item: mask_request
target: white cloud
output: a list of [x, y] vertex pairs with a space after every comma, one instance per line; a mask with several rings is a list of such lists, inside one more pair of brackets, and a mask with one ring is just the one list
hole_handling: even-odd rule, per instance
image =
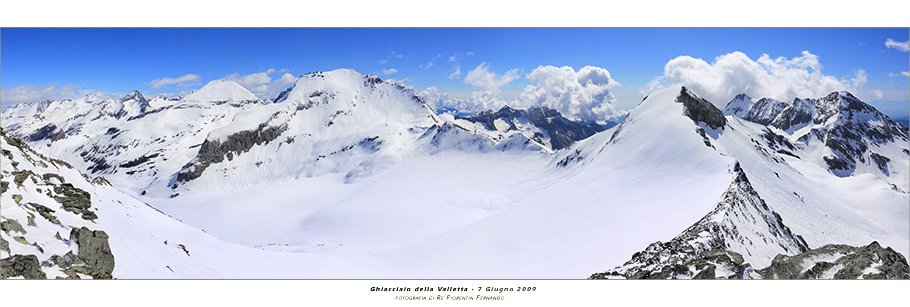
[[442, 56], [441, 54], [437, 54], [436, 56], [432, 57], [430, 61], [425, 65], [421, 64], [420, 66], [419, 64], [419, 68], [423, 68], [427, 69], [431, 68], [434, 64], [436, 60]]
[[287, 89], [289, 85], [294, 83], [299, 78], [289, 73], [284, 73], [281, 77], [275, 80], [268, 84], [263, 84], [253, 88], [249, 88], [250, 92], [265, 100], [270, 100], [276, 98], [278, 94]]
[[488, 89], [466, 93], [448, 93], [450, 92], [441, 93], [436, 87], [431, 87], [419, 93], [422, 98], [430, 104], [438, 111], [453, 111], [456, 113], [465, 113], [469, 114], [487, 110], [497, 110], [512, 102], [503, 98], [503, 93], [497, 89]]
[[493, 89], [497, 89], [509, 83], [510, 82], [520, 78], [520, 74], [518, 73], [518, 69], [513, 69], [508, 71], [499, 77], [494, 73], [489, 71], [489, 65], [485, 62], [483, 62], [473, 70], [472, 70], [464, 77], [464, 83], [490, 90]]
[[891, 48], [904, 52], [910, 52], [910, 41], [903, 41], [905, 42], [896, 41], [890, 38], [888, 38], [885, 43], [886, 48]]
[[385, 75], [390, 75], [395, 73], [399, 71], [398, 70], [393, 68], [389, 68], [391, 69], [383, 69], [382, 72]]
[[384, 59], [377, 62], [378, 63], [382, 65], [387, 64], [390, 60], [398, 58], [404, 58], [404, 55], [400, 54], [399, 54], [395, 51], [390, 51], [388, 56]]
[[104, 92], [97, 90], [77, 90], [84, 84], [70, 85], [59, 87], [57, 81], [43, 86], [25, 85], [4, 89], [0, 89], [0, 104], [4, 107], [21, 103], [32, 102], [47, 100], [58, 100], [70, 98], [74, 98], [88, 94], [93, 94], [100, 98], [113, 98], [122, 97], [122, 95]]
[[458, 53], [454, 54], [447, 59], [451, 63], [451, 69], [452, 73], [447, 77], [450, 79], [455, 79], [461, 76], [461, 68], [460, 59], [466, 56], [471, 56], [475, 53], [471, 52], [465, 53]]
[[906, 77], [910, 77], [910, 71], [905, 71], [901, 72], [902, 75]]
[[274, 69], [269, 69], [263, 72], [254, 73], [246, 75], [242, 75], [236, 72], [230, 75], [224, 77], [223, 80], [233, 81], [248, 89], [256, 86], [268, 83], [272, 81], [271, 75], [277, 71]]
[[472, 56], [475, 54], [472, 52], [467, 52], [465, 53], [456, 53], [450, 56], [448, 59], [449, 62], [457, 62], [463, 58], [468, 56]]
[[884, 92], [881, 90], [874, 90], [872, 93], [876, 100], [881, 100], [884, 96]]
[[42, 87], [31, 85], [24, 85], [11, 88], [7, 88], [0, 90], [0, 103], [5, 106], [13, 105], [26, 102], [40, 101], [50, 99], [57, 94], [56, 83], [52, 83]]
[[[277, 95], [288, 87], [288, 85], [293, 83], [298, 79], [293, 74], [287, 73], [288, 69], [282, 69], [278, 70], [270, 68], [265, 71], [261, 72], [244, 75], [236, 72], [222, 78], [222, 80], [234, 81], [262, 99], [267, 100], [274, 99]], [[270, 76], [277, 73], [283, 73], [279, 78], [274, 79]]]
[[614, 110], [615, 98], [611, 92], [612, 88], [622, 86], [610, 76], [609, 71], [603, 68], [591, 66], [586, 66], [576, 71], [571, 67], [540, 66], [528, 75], [528, 80], [537, 81], [537, 85], [528, 85], [516, 101], [516, 106], [521, 107], [547, 106], [558, 111], [565, 117], [576, 120], [591, 121], [604, 121], [608, 119], [626, 113]]
[[167, 85], [176, 84], [179, 86], [187, 86], [193, 83], [199, 82], [201, 76], [194, 74], [187, 74], [180, 77], [176, 78], [165, 77], [165, 78], [154, 80], [147, 83], [149, 85], [154, 89], [162, 87]]
[[496, 110], [507, 105], [518, 108], [524, 108], [545, 106], [557, 110], [564, 116], [573, 120], [596, 121], [603, 122], [614, 117], [624, 115], [626, 111], [616, 111], [613, 106], [615, 99], [610, 89], [622, 86], [610, 76], [609, 71], [600, 67], [586, 66], [577, 71], [570, 67], [540, 66], [526, 76], [529, 80], [536, 81], [538, 85], [529, 85], [522, 92], [507, 93], [500, 91], [497, 87], [480, 85], [498, 85], [518, 74], [516, 69], [499, 77], [489, 71], [485, 64], [481, 64], [478, 68], [472, 71], [475, 75], [466, 77], [465, 82], [471, 81], [485, 89], [468, 93], [441, 93], [434, 86], [419, 93], [423, 98], [438, 108], [457, 110], [458, 112], [471, 113], [487, 110]]
[[453, 79], [458, 78], [461, 74], [461, 67], [458, 65], [453, 65], [453, 70], [454, 70], [448, 77], [449, 79]]
[[716, 57], [712, 63], [688, 56], [680, 56], [669, 61], [665, 66], [664, 75], [649, 82], [647, 90], [670, 86], [684, 85], [721, 108], [736, 95], [742, 93], [758, 98], [772, 98], [785, 101], [799, 97], [804, 98], [823, 96], [834, 91], [848, 90], [862, 97], [860, 92], [868, 78], [864, 70], [856, 70], [853, 79], [840, 79], [822, 73], [822, 67], [817, 56], [807, 51], [803, 51], [800, 56], [789, 59], [784, 57], [772, 58], [766, 54], [755, 60], [738, 51]]

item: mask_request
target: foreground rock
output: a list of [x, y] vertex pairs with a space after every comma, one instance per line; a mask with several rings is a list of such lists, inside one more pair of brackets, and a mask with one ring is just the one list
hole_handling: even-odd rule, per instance
[[5, 279], [15, 277], [22, 277], [26, 279], [47, 279], [46, 274], [41, 270], [38, 258], [34, 255], [24, 255], [16, 254], [8, 258], [0, 259], [0, 278]]
[[757, 272], [765, 278], [786, 279], [910, 279], [910, 269], [906, 258], [889, 247], [883, 248], [876, 242], [872, 242], [869, 246], [859, 247], [831, 244], [793, 256], [778, 255], [773, 261], [771, 266]]
[[108, 241], [108, 235], [103, 231], [92, 231], [86, 227], [82, 227], [77, 229], [72, 229], [70, 235], [70, 241], [78, 245], [78, 259], [85, 263], [83, 272], [79, 272], [97, 278], [110, 278], [115, 265], [114, 257], [111, 251]]

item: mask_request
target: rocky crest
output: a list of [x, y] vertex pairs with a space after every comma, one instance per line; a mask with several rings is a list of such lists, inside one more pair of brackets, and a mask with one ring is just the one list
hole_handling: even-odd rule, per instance
[[632, 259], [624, 264], [610, 271], [594, 274], [589, 278], [606, 278], [613, 276], [636, 279], [719, 278], [746, 278], [744, 274], [751, 268], [751, 264], [743, 262], [750, 259], [755, 262], [766, 261], [765, 257], [770, 257], [778, 253], [797, 254], [809, 249], [802, 237], [791, 232], [778, 214], [771, 209], [752, 187], [746, 175], [737, 162], [733, 169], [734, 179], [715, 209], [682, 233], [668, 242], [654, 242], [643, 251], [632, 254]]
[[[92, 194], [78, 186], [84, 187], [104, 182], [103, 177], [89, 182], [87, 178], [72, 170], [70, 165], [62, 161], [44, 156], [36, 152], [20, 140], [7, 136], [4, 130], [0, 129], [2, 140], [3, 171], [2, 176], [3, 215], [0, 219], [0, 248], [7, 257], [0, 260], [0, 278], [44, 279], [51, 275], [60, 278], [76, 278], [91, 277], [97, 279], [111, 278], [114, 266], [114, 257], [108, 242], [108, 235], [102, 230], [93, 231], [81, 224], [91, 224], [98, 218], [92, 205]], [[60, 231], [70, 230], [69, 240], [62, 237]], [[82, 183], [74, 185], [77, 180]]]
[[794, 256], [778, 255], [769, 267], [757, 271], [763, 278], [786, 279], [910, 279], [910, 269], [906, 258], [889, 247], [883, 249], [877, 242], [873, 242], [869, 245], [862, 247], [832, 244], [823, 246]]
[[704, 122], [713, 129], [723, 128], [726, 124], [726, 119], [723, 113], [718, 108], [708, 101], [697, 96], [685, 87], [682, 88], [679, 95], [676, 99], [676, 102], [682, 103], [684, 107], [684, 114], [695, 122]]
[[[870, 164], [874, 162], [874, 166], [889, 177], [889, 163], [897, 157], [884, 155], [879, 148], [883, 145], [894, 143], [907, 151], [908, 129], [859, 99], [852, 94], [844, 91], [831, 93], [818, 99], [795, 99], [791, 102], [783, 102], [767, 98], [753, 101], [747, 96], [738, 96], [725, 107], [725, 114], [736, 116], [748, 121], [777, 128], [788, 138], [800, 147], [806, 147], [818, 142], [829, 149], [830, 153], [823, 156], [819, 162], [839, 176], [847, 176], [855, 171], [859, 164]], [[798, 151], [791, 150], [791, 155], [803, 158]]]

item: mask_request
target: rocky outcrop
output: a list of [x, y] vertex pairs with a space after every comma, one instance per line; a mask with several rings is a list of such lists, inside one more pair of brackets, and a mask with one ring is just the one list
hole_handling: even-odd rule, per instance
[[65, 132], [53, 124], [48, 124], [34, 132], [27, 137], [27, 141], [34, 142], [48, 139], [51, 141], [56, 141], [65, 138], [66, 136]]
[[97, 219], [97, 215], [88, 209], [91, 207], [91, 195], [82, 189], [76, 188], [71, 184], [67, 183], [60, 184], [62, 185], [54, 187], [53, 191], [59, 195], [54, 197], [54, 200], [61, 204], [65, 210], [78, 214], [80, 214], [83, 219], [90, 220]]
[[115, 260], [108, 242], [109, 236], [103, 231], [99, 230], [95, 231], [91, 230], [85, 227], [71, 229], [69, 238], [70, 242], [78, 245], [78, 258], [85, 263], [84, 268], [86, 269], [81, 269], [82, 273], [92, 276], [94, 278], [111, 278], [111, 274], [115, 266]]
[[794, 256], [778, 255], [769, 267], [757, 271], [763, 278], [784, 279], [910, 279], [910, 269], [906, 258], [889, 247], [883, 248], [876, 242], [872, 242], [869, 246], [857, 247], [835, 244], [827, 245]]
[[763, 255], [769, 258], [776, 254], [797, 254], [808, 250], [808, 246], [801, 236], [794, 234], [783, 222], [780, 216], [770, 208], [752, 187], [745, 173], [737, 162], [733, 168], [734, 179], [715, 209], [669, 242], [654, 242], [643, 251], [632, 254], [632, 259], [624, 264], [609, 271], [594, 274], [589, 278], [607, 278], [611, 276], [634, 279], [715, 278], [750, 278], [752, 264], [743, 262], [747, 259], [762, 260]]
[[201, 146], [195, 159], [183, 166], [182, 170], [176, 175], [176, 182], [187, 182], [201, 176], [204, 171], [209, 165], [221, 162], [225, 159], [232, 160], [234, 155], [247, 152], [254, 146], [264, 144], [277, 139], [279, 135], [288, 129], [286, 125], [274, 127], [261, 123], [258, 129], [238, 132], [230, 135], [223, 141], [206, 139]]
[[715, 106], [710, 102], [697, 96], [685, 87], [682, 87], [680, 94], [676, 99], [676, 102], [682, 103], [684, 107], [684, 114], [695, 122], [704, 122], [713, 129], [723, 128], [726, 124], [726, 119], [722, 111]]
[[4, 232], [8, 234], [12, 232], [16, 232], [24, 234], [27, 233], [18, 221], [10, 218], [5, 218], [0, 224], [0, 228]]
[[46, 279], [47, 277], [45, 273], [41, 270], [37, 256], [33, 255], [24, 255], [16, 254], [8, 258], [0, 259], [0, 278], [4, 279], [21, 276], [26, 279]]

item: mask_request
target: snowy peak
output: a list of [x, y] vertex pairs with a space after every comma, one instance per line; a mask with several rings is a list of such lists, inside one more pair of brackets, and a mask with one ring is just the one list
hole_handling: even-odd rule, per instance
[[895, 168], [900, 169], [906, 164], [909, 144], [907, 129], [850, 93], [845, 91], [831, 93], [818, 99], [795, 99], [791, 102], [783, 102], [767, 98], [751, 102], [746, 109], [743, 99], [735, 99], [728, 104], [725, 114], [736, 116], [751, 122], [776, 128], [771, 134], [777, 134], [779, 140], [791, 143], [790, 148], [797, 157], [820, 164], [839, 176], [845, 177], [857, 172], [866, 173], [877, 173], [905, 191], [908, 185], [905, 173], [896, 177], [891, 175]]
[[[487, 130], [504, 132], [528, 130], [531, 138], [540, 143], [549, 144], [552, 150], [558, 150], [567, 147], [575, 142], [586, 138], [609, 127], [593, 124], [585, 124], [568, 120], [557, 111], [546, 107], [537, 107], [526, 109], [515, 109], [505, 106], [498, 111], [485, 111], [466, 117], [456, 117], [456, 119], [463, 119], [475, 123], [482, 124]], [[541, 131], [530, 131], [532, 130], [543, 130]]]
[[[346, 181], [371, 172], [375, 168], [386, 167], [380, 161], [395, 160], [403, 153], [414, 149], [418, 138], [441, 121], [412, 88], [384, 81], [375, 76], [361, 74], [351, 70], [342, 69], [328, 72], [316, 72], [303, 75], [288, 89], [280, 94], [273, 103], [248, 108], [234, 115], [230, 122], [208, 133], [192, 160], [183, 165], [168, 184], [171, 189], [209, 184], [215, 182], [222, 186], [262, 183], [264, 178], [280, 179], [316, 176], [328, 173], [347, 173]], [[263, 177], [231, 178], [225, 178], [224, 173], [258, 174]], [[213, 169], [221, 170], [221, 175], [214, 173]]]
[[138, 90], [134, 90], [134, 91], [128, 94], [121, 98], [120, 102], [124, 104], [124, 108], [130, 109], [128, 113], [135, 115], [143, 113], [150, 109], [149, 99], [148, 101]]
[[[777, 254], [794, 255], [808, 250], [808, 246], [802, 237], [791, 232], [777, 213], [756, 192], [742, 168], [736, 163], [733, 170], [733, 180], [715, 209], [667, 243], [657, 242], [650, 245], [644, 250], [633, 255], [630, 261], [610, 271], [594, 274], [591, 278], [603, 278], [609, 276], [620, 276], [627, 278], [667, 279], [672, 278], [743, 278], [744, 268], [749, 268], [753, 265], [760, 267], [768, 266]], [[715, 259], [719, 255], [725, 255], [719, 259]]]
[[239, 106], [252, 103], [261, 103], [261, 100], [242, 86], [235, 82], [226, 80], [213, 80], [198, 90], [184, 97], [181, 101], [190, 104], [212, 104], [219, 105], [224, 103], [234, 106]]
[[733, 115], [741, 118], [745, 117], [752, 103], [752, 98], [745, 94], [740, 94], [736, 96], [729, 102], [725, 108], [724, 115]]

